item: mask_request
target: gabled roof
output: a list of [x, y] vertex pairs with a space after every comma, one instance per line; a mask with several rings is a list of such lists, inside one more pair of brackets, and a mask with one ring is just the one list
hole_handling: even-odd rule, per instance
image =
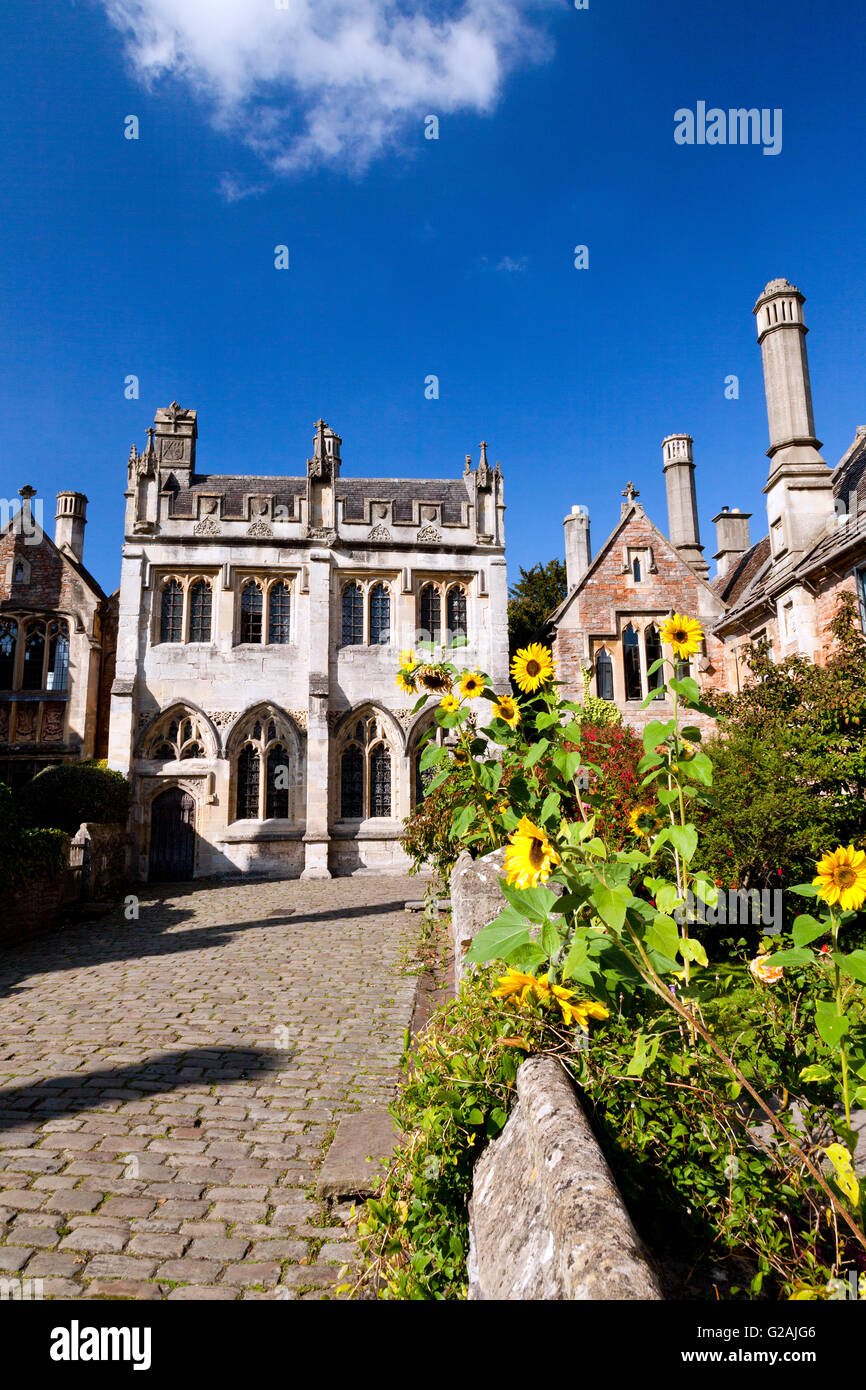
[[[37, 546], [45, 545], [72, 569], [98, 599], [105, 600], [107, 596], [97, 581], [84, 564], [68, 551], [59, 548], [43, 528], [40, 539], [36, 542]], [[6, 526], [0, 531], [0, 538], [14, 531], [18, 512], [10, 518]], [[25, 553], [23, 558], [27, 558]]]

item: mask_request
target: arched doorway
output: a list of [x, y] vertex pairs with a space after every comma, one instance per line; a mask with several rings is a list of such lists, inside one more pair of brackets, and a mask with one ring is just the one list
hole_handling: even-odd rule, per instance
[[195, 834], [195, 799], [180, 787], [173, 787], [159, 794], [152, 803], [149, 878], [153, 882], [173, 882], [189, 880], [193, 878]]

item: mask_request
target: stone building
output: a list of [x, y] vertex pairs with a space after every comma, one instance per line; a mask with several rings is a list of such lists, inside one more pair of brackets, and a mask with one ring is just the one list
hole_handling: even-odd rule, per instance
[[120, 636], [111, 703], [110, 766], [132, 775], [137, 873], [141, 878], [184, 878], [244, 871], [320, 877], [366, 869], [404, 869], [407, 862], [399, 846], [402, 822], [419, 794], [418, 745], [433, 716], [399, 693], [395, 681], [398, 653], [426, 636], [440, 647], [459, 635], [467, 639], [453, 657], [460, 666], [481, 666], [507, 690], [508, 656], [503, 486], [500, 468], [489, 465], [483, 443], [477, 469], [468, 456], [461, 476], [443, 480], [342, 477], [341, 438], [320, 419], [304, 476], [209, 475], [196, 472], [197, 415], [174, 404], [157, 412], [145, 451], [130, 451], [120, 598]]
[[117, 626], [117, 595], [108, 598], [82, 562], [87, 498], [74, 490], [58, 493], [54, 541], [44, 533], [41, 501], [30, 486], [20, 488], [21, 505], [13, 514], [9, 503], [0, 535], [0, 780], [16, 788], [50, 764], [106, 756], [108, 737], [108, 693], [113, 676]]
[[770, 640], [775, 660], [799, 652], [820, 663], [828, 656], [827, 626], [845, 589], [857, 594], [866, 627], [866, 428], [858, 427], [853, 443], [833, 470], [822, 457], [814, 426], [802, 293], [783, 278], [768, 283], [754, 308], [762, 357], [770, 437], [768, 480], [765, 487], [767, 531], [756, 543], [750, 539], [750, 513], [726, 506], [716, 515], [716, 572], [711, 579], [700, 538], [692, 438], [686, 434], [671, 435], [661, 444], [668, 513], [667, 536], [646, 515], [630, 482], [625, 489], [620, 521], [595, 557], [591, 557], [589, 518], [584, 507], [576, 506], [564, 522], [568, 594], [553, 615], [558, 672], [574, 697], [583, 693], [583, 670], [591, 671], [590, 692], [615, 701], [635, 729], [669, 713], [667, 697], [640, 708], [652, 685], [649, 669], [659, 653], [660, 623], [675, 610], [700, 619], [707, 638], [689, 668], [704, 692], [739, 690], [747, 675], [743, 649], [760, 637]]

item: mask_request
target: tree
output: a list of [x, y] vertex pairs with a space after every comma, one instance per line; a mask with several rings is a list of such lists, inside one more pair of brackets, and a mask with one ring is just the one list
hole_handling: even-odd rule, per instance
[[549, 621], [550, 615], [566, 596], [567, 590], [566, 566], [563, 560], [553, 559], [545, 565], [539, 563], [528, 570], [520, 567], [520, 581], [510, 588], [508, 608], [509, 646], [511, 657], [519, 649], [536, 642], [549, 646], [554, 635]]

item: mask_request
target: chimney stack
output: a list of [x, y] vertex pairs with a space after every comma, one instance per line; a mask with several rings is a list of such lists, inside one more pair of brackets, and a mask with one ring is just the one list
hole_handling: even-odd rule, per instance
[[86, 516], [87, 498], [84, 494], [74, 491], [63, 491], [57, 494], [57, 508], [54, 540], [58, 549], [67, 549], [78, 561], [82, 561]]
[[582, 505], [575, 505], [564, 521], [567, 584], [569, 591], [576, 586], [590, 565], [591, 557], [590, 530], [590, 520], [587, 507]]
[[762, 357], [770, 440], [770, 472], [765, 489], [773, 559], [803, 551], [834, 511], [831, 471], [819, 453], [821, 445], [815, 432], [805, 336], [807, 332], [803, 314], [804, 295], [784, 278], [769, 281], [754, 308]]
[[725, 576], [749, 549], [751, 544], [749, 523], [751, 515], [741, 512], [737, 507], [732, 510], [725, 505], [720, 512], [712, 521], [716, 528], [717, 551], [713, 558], [717, 561], [717, 575]]
[[690, 566], [704, 579], [708, 577], [709, 567], [703, 556], [703, 548], [700, 542], [692, 449], [693, 439], [689, 434], [675, 434], [665, 438], [662, 445], [668, 514], [668, 532], [670, 541]]

